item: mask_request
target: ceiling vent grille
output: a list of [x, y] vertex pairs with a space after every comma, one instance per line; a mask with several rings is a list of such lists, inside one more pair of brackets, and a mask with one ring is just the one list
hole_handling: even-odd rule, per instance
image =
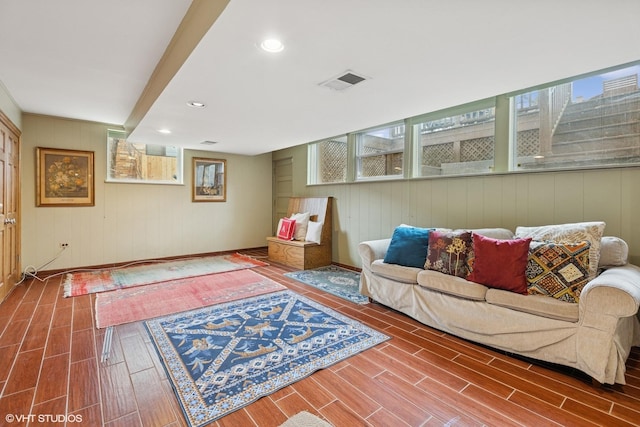
[[218, 141], [214, 141], [207, 140], [203, 141], [202, 140], [201, 144], [206, 145], [213, 145], [218, 143]]
[[357, 74], [350, 70], [348, 70], [343, 73], [319, 84], [322, 86], [327, 87], [333, 90], [341, 91], [349, 88], [368, 79], [367, 77]]

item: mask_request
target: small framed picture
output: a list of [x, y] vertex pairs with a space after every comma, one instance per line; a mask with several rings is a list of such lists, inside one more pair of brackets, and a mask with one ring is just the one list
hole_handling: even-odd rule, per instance
[[36, 154], [36, 188], [36, 205], [57, 207], [68, 206], [95, 206], [94, 159], [94, 152], [84, 151], [36, 147]]
[[226, 190], [227, 186], [226, 177], [226, 160], [202, 158], [193, 158], [193, 169], [192, 202], [226, 202]]

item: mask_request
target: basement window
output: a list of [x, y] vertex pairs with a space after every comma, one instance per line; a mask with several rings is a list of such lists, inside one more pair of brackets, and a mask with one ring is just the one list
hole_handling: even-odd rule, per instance
[[347, 166], [348, 152], [347, 135], [341, 136], [309, 144], [308, 147], [308, 184], [314, 184], [342, 183], [347, 181]]
[[183, 184], [183, 150], [179, 147], [128, 142], [124, 131], [109, 130], [107, 134], [107, 182], [163, 184]]
[[549, 86], [515, 95], [510, 98], [511, 109], [515, 118], [514, 144], [511, 170], [574, 169], [588, 167], [630, 165], [640, 163], [640, 91], [638, 85], [639, 65], [634, 65]]
[[456, 109], [428, 115], [422, 120], [414, 120], [413, 141], [415, 156], [414, 176], [419, 177], [432, 176], [478, 174], [492, 173], [494, 166], [495, 138], [495, 101], [487, 101], [479, 109], [477, 105], [461, 107]]
[[400, 122], [392, 125], [360, 132], [355, 135], [356, 147], [356, 180], [365, 180], [373, 178], [404, 178], [405, 127], [404, 123]]
[[638, 167], [640, 163], [640, 61], [638, 61], [511, 92], [409, 118], [389, 125], [384, 125], [309, 144], [308, 155], [308, 184], [346, 183], [461, 175], [484, 175], [492, 173], [529, 172], [624, 167]]

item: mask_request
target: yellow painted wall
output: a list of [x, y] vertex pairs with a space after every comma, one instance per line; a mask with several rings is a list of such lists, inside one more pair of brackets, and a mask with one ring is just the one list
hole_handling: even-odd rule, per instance
[[[118, 127], [105, 124], [26, 114], [22, 118], [22, 268], [31, 265], [38, 267], [52, 258], [58, 251], [59, 243], [66, 242], [71, 244], [61, 257], [45, 269], [60, 269], [145, 259], [213, 252], [265, 246], [265, 237], [271, 234], [271, 179], [272, 167], [271, 154], [250, 157], [202, 151], [184, 151], [184, 185], [165, 185], [105, 183], [106, 169], [106, 129]], [[35, 166], [35, 151], [37, 146], [95, 151], [95, 191], [96, 199], [94, 207], [36, 207]], [[227, 203], [191, 203], [192, 157], [222, 158], [227, 160]]]
[[[265, 246], [264, 236], [271, 235], [271, 160], [293, 157], [293, 195], [335, 197], [334, 212], [333, 261], [360, 267], [357, 245], [360, 241], [390, 236], [395, 226], [402, 223], [420, 226], [438, 226], [455, 228], [502, 227], [513, 229], [517, 226], [600, 220], [607, 222], [605, 233], [621, 237], [629, 243], [631, 262], [640, 265], [640, 167], [583, 171], [514, 174], [311, 186], [306, 185], [306, 144], [254, 157], [185, 151], [185, 186], [104, 183], [107, 124], [94, 123], [25, 114], [22, 119], [22, 266], [38, 266], [47, 261], [58, 251], [58, 242], [68, 242], [72, 246], [47, 268], [53, 269]], [[35, 207], [35, 150], [36, 146], [90, 150], [96, 152], [96, 206], [72, 208]], [[224, 203], [192, 203], [190, 190], [191, 178], [191, 161], [193, 156], [226, 158], [228, 163], [228, 201]]]
[[305, 145], [272, 153], [274, 160], [289, 157], [293, 158], [294, 194], [302, 196], [335, 196], [334, 208], [333, 261], [354, 266], [361, 266], [357, 248], [359, 241], [390, 237], [395, 227], [402, 223], [417, 226], [459, 228], [503, 227], [513, 230], [519, 225], [526, 226], [600, 220], [606, 221], [605, 234], [621, 237], [630, 245], [630, 262], [640, 266], [640, 167], [581, 171], [526, 173], [495, 175], [328, 185], [306, 186], [307, 166]]

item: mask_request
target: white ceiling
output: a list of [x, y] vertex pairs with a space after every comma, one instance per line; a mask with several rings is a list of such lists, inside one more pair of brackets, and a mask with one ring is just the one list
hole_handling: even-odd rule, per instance
[[[178, 145], [188, 148], [251, 155], [259, 154], [353, 131], [543, 83], [640, 59], [640, 0], [486, 0], [481, 2], [472, 0], [232, 0], [135, 126], [129, 139], [136, 142]], [[121, 125], [126, 123], [191, 2], [186, 0], [0, 0], [0, 79], [22, 111]], [[349, 69], [371, 78], [340, 93], [318, 84]], [[285, 43], [284, 52], [270, 55], [256, 47], [262, 39], [276, 36]], [[186, 105], [191, 100], [206, 102], [207, 108], [197, 110]], [[157, 133], [162, 127], [173, 131], [169, 136]], [[217, 141], [216, 145], [202, 145], [201, 141]]]

